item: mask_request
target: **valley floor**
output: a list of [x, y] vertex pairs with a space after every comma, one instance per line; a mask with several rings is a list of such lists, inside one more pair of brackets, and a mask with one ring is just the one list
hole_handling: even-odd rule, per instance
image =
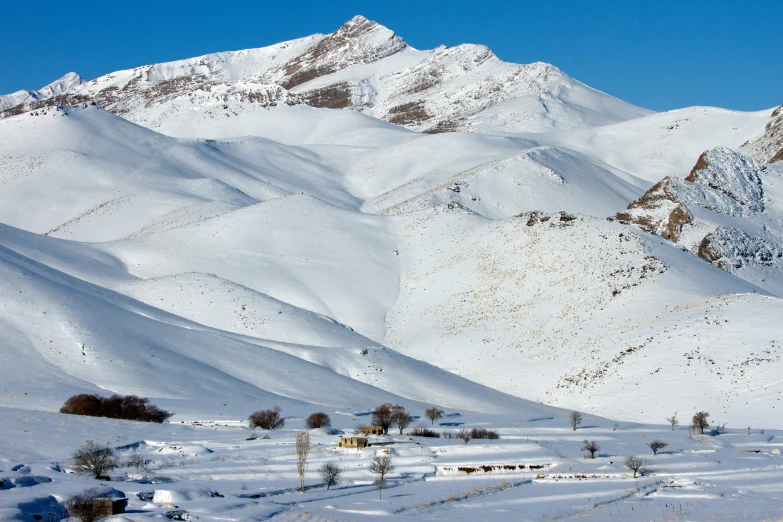
[[[335, 428], [310, 430], [312, 444], [304, 494], [299, 492], [294, 445], [297, 432], [303, 429], [302, 417], [289, 416], [284, 430], [255, 431], [239, 420], [177, 420], [159, 425], [2, 408], [0, 463], [0, 520], [59, 520], [66, 516], [62, 501], [91, 487], [102, 494], [129, 499], [126, 513], [112, 519], [138, 521], [173, 516], [178, 509], [193, 520], [359, 521], [381, 518], [388, 520], [606, 520], [775, 520], [783, 508], [783, 432], [737, 427], [690, 436], [688, 428], [622, 423], [587, 416], [577, 430], [571, 430], [566, 414], [543, 418], [449, 412], [433, 428], [442, 433], [473, 427], [497, 429], [499, 440], [470, 440], [400, 436], [370, 437], [372, 443], [394, 443], [361, 449], [337, 449], [338, 434], [370, 421], [368, 412], [330, 412]], [[110, 481], [99, 481], [71, 473], [69, 455], [87, 438], [114, 446], [125, 465], [112, 472]], [[368, 465], [376, 454], [390, 454], [396, 467], [379, 493]], [[323, 462], [335, 462], [345, 471], [339, 483], [327, 490], [317, 471]], [[642, 455], [648, 463], [636, 479], [624, 464], [626, 455]], [[126, 463], [134, 449], [149, 459], [149, 470], [138, 473]], [[581, 451], [585, 438], [601, 446], [594, 460]], [[657, 439], [669, 444], [654, 457], [646, 444]]]

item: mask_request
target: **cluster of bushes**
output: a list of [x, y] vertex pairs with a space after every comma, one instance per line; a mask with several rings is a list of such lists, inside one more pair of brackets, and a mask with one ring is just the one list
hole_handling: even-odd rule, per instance
[[439, 438], [441, 437], [440, 433], [425, 426], [418, 426], [414, 428], [409, 433], [410, 436], [426, 437], [433, 438]]
[[113, 395], [107, 398], [92, 394], [79, 394], [69, 398], [60, 409], [59, 413], [139, 421], [161, 423], [172, 415], [168, 412], [149, 403], [149, 399], [131, 395], [127, 396]]
[[471, 439], [499, 439], [499, 435], [496, 431], [483, 428], [473, 428], [471, 431]]

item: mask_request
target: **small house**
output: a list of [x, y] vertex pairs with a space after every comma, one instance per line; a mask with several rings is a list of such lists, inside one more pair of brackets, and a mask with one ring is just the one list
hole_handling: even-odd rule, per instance
[[362, 430], [362, 434], [367, 435], [382, 435], [383, 433], [383, 427], [381, 426], [365, 426], [361, 428]]
[[364, 448], [368, 446], [368, 439], [364, 437], [348, 436], [341, 436], [337, 447], [346, 448]]
[[127, 498], [95, 498], [92, 502], [92, 513], [98, 518], [106, 517], [125, 513], [125, 510], [128, 500]]

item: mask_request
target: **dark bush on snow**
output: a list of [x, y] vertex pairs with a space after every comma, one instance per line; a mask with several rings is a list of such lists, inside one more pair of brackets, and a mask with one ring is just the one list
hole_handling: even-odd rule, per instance
[[92, 394], [79, 394], [69, 398], [60, 409], [60, 413], [129, 420], [160, 423], [164, 422], [171, 414], [160, 408], [149, 403], [149, 399], [131, 395], [127, 396], [113, 395], [107, 398]]
[[326, 428], [331, 427], [331, 420], [329, 415], [323, 412], [312, 413], [305, 421], [307, 429]]
[[409, 434], [411, 436], [425, 437], [434, 438], [439, 438], [441, 437], [440, 433], [425, 426], [418, 426], [413, 428]]
[[275, 407], [273, 410], [264, 410], [253, 413], [249, 417], [249, 424], [251, 428], [259, 427], [268, 430], [272, 430], [284, 427], [285, 423], [285, 419], [280, 414], [281, 411], [279, 407]]
[[480, 428], [473, 428], [471, 431], [471, 439], [499, 439], [499, 435], [498, 435], [497, 431]]

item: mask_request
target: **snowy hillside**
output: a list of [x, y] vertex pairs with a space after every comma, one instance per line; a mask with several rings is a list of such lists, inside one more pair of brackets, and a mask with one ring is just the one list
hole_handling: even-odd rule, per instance
[[[585, 519], [770, 519], [780, 511], [781, 387], [783, 363], [783, 165], [780, 160], [781, 108], [748, 113], [700, 106], [653, 114], [583, 85], [549, 64], [505, 64], [481, 44], [416, 51], [390, 29], [356, 16], [332, 34], [311, 36], [259, 49], [225, 52], [116, 72], [87, 82], [72, 73], [38, 91], [19, 91], [0, 100], [0, 428], [0, 519], [61, 520], [65, 501], [92, 485], [108, 496], [130, 496], [130, 518], [170, 517], [212, 519], [325, 520], [467, 518], [548, 520], [577, 515]], [[67, 397], [78, 393], [137, 394], [174, 413], [167, 424], [153, 425], [56, 413]], [[384, 402], [405, 405], [420, 423], [428, 406], [446, 410], [427, 424], [443, 439], [411, 434], [369, 437], [376, 448], [337, 449], [338, 438], [371, 421], [370, 410]], [[68, 456], [86, 438], [111, 444], [122, 459], [110, 482], [75, 476]], [[310, 429], [314, 449], [305, 492], [299, 493], [293, 444], [313, 411], [329, 412], [333, 429]], [[244, 423], [251, 412], [281, 406], [286, 428], [253, 433]], [[670, 448], [652, 456], [638, 476], [623, 464], [627, 456], [648, 451], [656, 438]], [[391, 456], [398, 467], [384, 483], [375, 482], [369, 463], [376, 456]], [[344, 478], [328, 490], [314, 467], [338, 461]], [[499, 439], [458, 440], [455, 429], [497, 430]], [[703, 410], [712, 416], [705, 434], [687, 430], [692, 416]], [[132, 452], [145, 457], [149, 469], [130, 469]], [[602, 447], [591, 459], [583, 454], [589, 441]], [[583, 414], [583, 424], [568, 425], [572, 409]], [[683, 426], [661, 424], [676, 412]]]

